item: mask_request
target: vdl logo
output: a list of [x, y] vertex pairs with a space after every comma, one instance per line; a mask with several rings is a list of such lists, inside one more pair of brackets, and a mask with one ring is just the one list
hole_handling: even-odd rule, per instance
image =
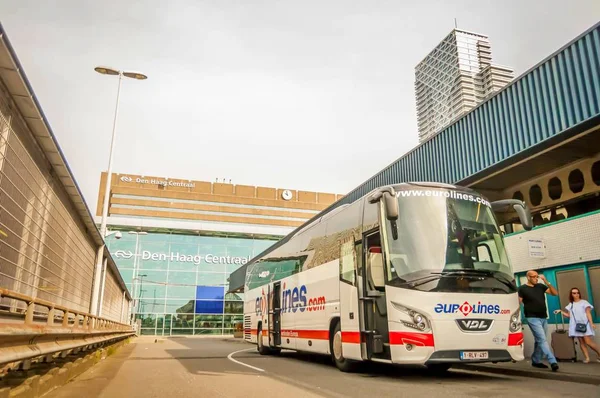
[[456, 321], [460, 329], [465, 332], [483, 332], [489, 330], [493, 323], [493, 320], [483, 319], [460, 319]]

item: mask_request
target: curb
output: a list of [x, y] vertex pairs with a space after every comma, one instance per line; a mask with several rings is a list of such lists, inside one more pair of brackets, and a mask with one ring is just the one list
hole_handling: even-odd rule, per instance
[[453, 369], [457, 369], [509, 375], [516, 376], [563, 381], [595, 385], [600, 385], [600, 376], [585, 375], [574, 373], [561, 373], [560, 368], [557, 372], [547, 371], [539, 371], [522, 369], [490, 366], [471, 364], [459, 364], [451, 366]]

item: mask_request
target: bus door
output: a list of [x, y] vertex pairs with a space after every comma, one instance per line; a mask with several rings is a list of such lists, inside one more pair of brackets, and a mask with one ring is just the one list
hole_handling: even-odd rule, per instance
[[269, 346], [272, 347], [279, 347], [281, 344], [281, 282], [275, 282], [272, 289], [269, 293], [268, 306], [267, 310], [268, 312], [268, 324]]
[[367, 355], [363, 353], [364, 347], [361, 347], [361, 326], [360, 322], [362, 309], [362, 305], [358, 299], [359, 295], [358, 290], [360, 287], [360, 278], [357, 278], [357, 269], [358, 259], [361, 255], [361, 250], [362, 246], [361, 242], [355, 243], [354, 236], [340, 245], [340, 290], [339, 294], [340, 300], [340, 329], [342, 333], [342, 349], [344, 358], [352, 360], [363, 360]]
[[366, 359], [391, 359], [391, 354], [389, 342], [389, 331], [386, 300], [385, 285], [384, 259], [379, 230], [363, 234], [362, 255], [359, 264], [359, 271], [362, 278], [362, 289], [359, 289], [359, 299], [362, 303], [361, 340], [365, 346], [363, 351], [366, 355]]

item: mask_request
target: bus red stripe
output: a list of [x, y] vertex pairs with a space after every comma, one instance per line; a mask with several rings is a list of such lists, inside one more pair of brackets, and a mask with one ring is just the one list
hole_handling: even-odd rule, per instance
[[316, 340], [329, 340], [329, 330], [281, 330], [281, 336], [283, 337], [296, 338]]
[[347, 343], [360, 344], [360, 332], [342, 331], [342, 341], [343, 343]]
[[[325, 330], [298, 330], [286, 329], [281, 331], [281, 336], [285, 338], [297, 338], [319, 340], [329, 340], [329, 331]], [[342, 332], [342, 342], [347, 343], [351, 343], [360, 344], [360, 333], [351, 331], [349, 332]], [[247, 332], [249, 330], [251, 334], [256, 335], [257, 333], [257, 329], [246, 329]], [[263, 335], [267, 336], [267, 331], [263, 329]]]
[[412, 332], [395, 332], [393, 331], [389, 333], [390, 341], [390, 345], [400, 345], [411, 344], [417, 346], [421, 346], [434, 347], [434, 339], [433, 334], [418, 333]]

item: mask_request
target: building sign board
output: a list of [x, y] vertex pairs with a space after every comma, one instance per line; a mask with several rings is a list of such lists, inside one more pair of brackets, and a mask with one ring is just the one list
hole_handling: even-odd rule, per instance
[[535, 258], [545, 258], [546, 256], [546, 248], [544, 243], [543, 240], [539, 239], [528, 239], [528, 246], [529, 256]]
[[[250, 260], [250, 256], [246, 257], [232, 256], [221, 256], [212, 254], [202, 255], [198, 255], [182, 254], [178, 252], [162, 253], [151, 252], [145, 250], [137, 254], [142, 260], [149, 261], [168, 261], [173, 262], [188, 263], [196, 265], [200, 265], [203, 259], [205, 263], [214, 264], [237, 264], [241, 265], [245, 264]], [[125, 250], [117, 250], [114, 254], [115, 259], [116, 258], [128, 259], [136, 256], [136, 255], [133, 251]]]
[[178, 187], [193, 188], [195, 187], [195, 183], [191, 182], [178, 181], [165, 179], [156, 179], [152, 178], [148, 179], [139, 177], [133, 178], [129, 176], [121, 176], [120, 181], [127, 183], [145, 184], [152, 185], [157, 185]]

